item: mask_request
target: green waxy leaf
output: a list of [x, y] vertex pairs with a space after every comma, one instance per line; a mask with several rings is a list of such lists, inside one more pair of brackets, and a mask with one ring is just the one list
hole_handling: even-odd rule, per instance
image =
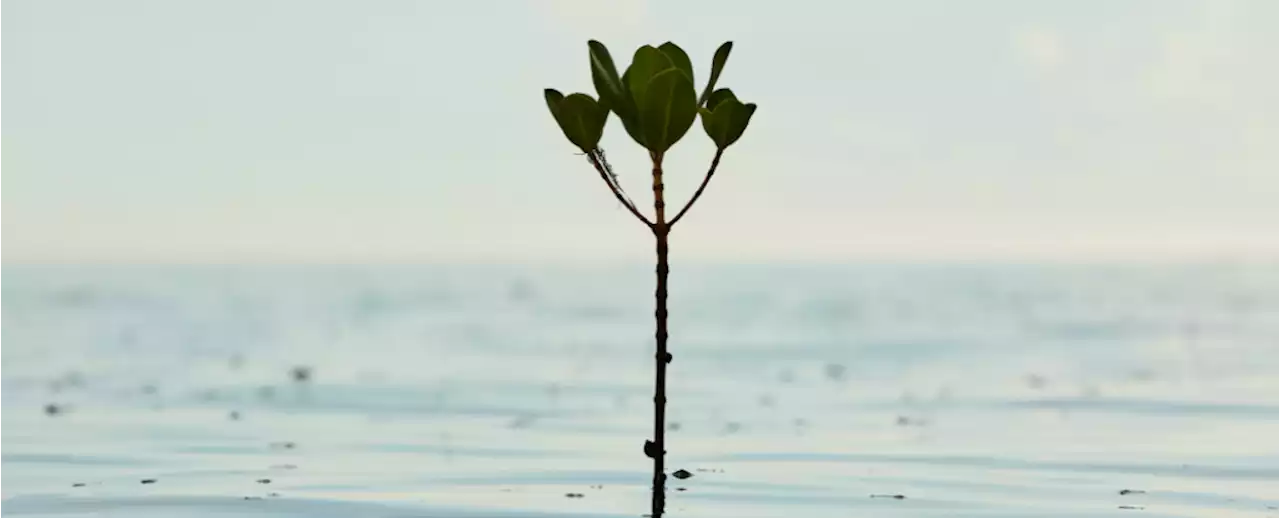
[[634, 103], [628, 94], [626, 85], [619, 76], [615, 65], [607, 48], [602, 43], [591, 39], [588, 43], [592, 78], [596, 90], [601, 102], [606, 105], [624, 120], [633, 119], [635, 114], [635, 107]]
[[549, 88], [544, 90], [544, 97], [551, 112], [558, 120], [558, 115], [560, 104], [564, 98], [563, 94], [557, 90]]
[[722, 44], [716, 51], [713, 57], [712, 68], [708, 83], [707, 84], [698, 100], [698, 105], [701, 106], [707, 102], [709, 96], [714, 90], [716, 84], [726, 63], [732, 49], [733, 43], [730, 41]]
[[718, 149], [725, 149], [737, 141], [744, 133], [757, 106], [751, 103], [744, 104], [736, 99], [725, 99], [716, 106], [714, 110], [703, 108], [699, 109], [704, 130], [716, 145]]
[[723, 89], [715, 90], [705, 99], [705, 107], [710, 110], [714, 111], [717, 106], [722, 102], [726, 100], [738, 100], [729, 88], [725, 88]]
[[646, 89], [650, 81], [660, 73], [673, 67], [670, 59], [661, 51], [654, 47], [646, 45], [637, 49], [633, 57], [633, 61], [625, 73], [627, 77], [627, 86], [637, 107], [643, 110]]
[[696, 93], [690, 79], [673, 66], [651, 78], [646, 86], [642, 104], [640, 104], [640, 119], [645, 141], [645, 147], [654, 153], [663, 153], [683, 137], [693, 123], [697, 115]]
[[[639, 119], [639, 109], [637, 106], [636, 111], [636, 116], [629, 118], [621, 118], [626, 132], [631, 136], [634, 141], [642, 146], [646, 146], [644, 136]], [[630, 85], [630, 80], [631, 68], [629, 67], [624, 73], [621, 79], [624, 85]], [[629, 97], [629, 100], [634, 103], [634, 99]], [[631, 95], [628, 88], [628, 96]]]
[[588, 152], [598, 147], [609, 112], [607, 108], [588, 95], [580, 93], [572, 94], [566, 97], [554, 89], [545, 89], [544, 95], [550, 111], [567, 139], [584, 152]]
[[683, 49], [671, 42], [667, 42], [657, 48], [664, 53], [673, 65], [687, 76], [691, 84], [694, 84], [694, 73], [692, 64], [690, 59]]

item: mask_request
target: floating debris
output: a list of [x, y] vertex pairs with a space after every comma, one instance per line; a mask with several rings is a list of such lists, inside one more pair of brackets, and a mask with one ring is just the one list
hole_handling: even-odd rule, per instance
[[1140, 494], [1144, 494], [1147, 492], [1144, 490], [1121, 489], [1118, 493], [1120, 495]]
[[262, 484], [269, 484], [271, 483], [271, 479], [267, 478], [264, 478], [256, 480], [257, 483]]
[[141, 484], [153, 484], [157, 482], [157, 479], [144, 479], [140, 480]]
[[693, 476], [692, 473], [684, 469], [679, 469], [672, 474], [675, 478], [683, 480], [683, 479], [687, 479]]
[[262, 498], [257, 496], [245, 496], [244, 495], [243, 500], [247, 501], [254, 500], [262, 500]]
[[577, 493], [571, 492], [565, 494], [566, 499], [567, 498], [583, 498], [585, 495], [582, 493]]
[[313, 374], [312, 368], [307, 366], [296, 366], [291, 369], [290, 374], [291, 378], [296, 382], [303, 383], [310, 381]]
[[64, 408], [57, 404], [49, 403], [51, 404], [46, 404], [43, 408], [44, 413], [49, 416], [54, 416], [59, 415], [64, 412]]
[[1141, 506], [1124, 505], [1120, 505], [1119, 504], [1118, 509], [1131, 510], [1144, 510], [1145, 508]]
[[686, 491], [686, 488], [684, 487], [676, 487], [675, 490], [678, 491]]
[[275, 449], [292, 449], [296, 448], [296, 443], [289, 441], [283, 441], [281, 442], [274, 442], [269, 444], [269, 447]]
[[84, 487], [87, 485], [86, 484], [81, 482], [77, 482], [72, 484], [72, 487]]
[[871, 494], [869, 498], [888, 498], [900, 500], [905, 499], [905, 495], [899, 494]]

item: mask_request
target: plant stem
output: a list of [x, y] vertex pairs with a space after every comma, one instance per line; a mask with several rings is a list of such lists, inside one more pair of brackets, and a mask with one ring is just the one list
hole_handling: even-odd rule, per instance
[[655, 216], [654, 231], [656, 246], [655, 333], [656, 348], [655, 359], [654, 432], [653, 446], [649, 452], [653, 460], [653, 486], [652, 517], [659, 518], [663, 515], [665, 501], [665, 482], [666, 476], [664, 470], [665, 444], [666, 368], [672, 358], [667, 349], [667, 317], [668, 239], [669, 229], [665, 217], [664, 189], [661, 164], [662, 154], [653, 154], [653, 185]]

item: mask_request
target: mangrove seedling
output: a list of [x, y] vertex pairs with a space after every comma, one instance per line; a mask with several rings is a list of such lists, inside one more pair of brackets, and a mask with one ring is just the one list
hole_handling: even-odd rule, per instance
[[[708, 79], [700, 94], [695, 89], [694, 73], [690, 58], [678, 45], [668, 42], [657, 47], [645, 45], [635, 51], [630, 65], [620, 76], [609, 52], [599, 41], [591, 40], [588, 44], [591, 75], [598, 98], [581, 92], [565, 95], [554, 89], [544, 90], [545, 101], [553, 117], [568, 140], [585, 154], [599, 176], [622, 206], [651, 230], [655, 240], [656, 257], [655, 322], [655, 373], [653, 438], [645, 441], [643, 451], [653, 462], [652, 516], [661, 517], [665, 501], [665, 441], [666, 367], [673, 359], [668, 347], [667, 317], [668, 269], [668, 240], [671, 230], [702, 195], [717, 168], [726, 149], [742, 136], [756, 109], [756, 104], [741, 102], [729, 88], [715, 88], [731, 51], [733, 42], [726, 42], [715, 51]], [[697, 118], [717, 148], [705, 176], [687, 203], [668, 219], [664, 194], [663, 160], [667, 151], [685, 135]], [[610, 112], [616, 115], [630, 138], [646, 149], [651, 161], [654, 212], [651, 219], [641, 212], [624, 191], [599, 145]]]

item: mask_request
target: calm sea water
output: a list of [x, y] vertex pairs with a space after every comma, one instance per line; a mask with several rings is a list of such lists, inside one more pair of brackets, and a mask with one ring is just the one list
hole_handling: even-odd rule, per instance
[[[3, 267], [3, 510], [6, 516], [316, 516], [321, 517], [638, 516], [647, 512], [649, 465], [640, 448], [650, 429], [652, 309], [650, 267]], [[695, 474], [671, 485], [668, 514], [681, 517], [1010, 516], [1276, 516], [1278, 471], [1277, 265], [1041, 266], [992, 265], [680, 267], [673, 269], [670, 465]], [[294, 381], [297, 366], [310, 377]]]

